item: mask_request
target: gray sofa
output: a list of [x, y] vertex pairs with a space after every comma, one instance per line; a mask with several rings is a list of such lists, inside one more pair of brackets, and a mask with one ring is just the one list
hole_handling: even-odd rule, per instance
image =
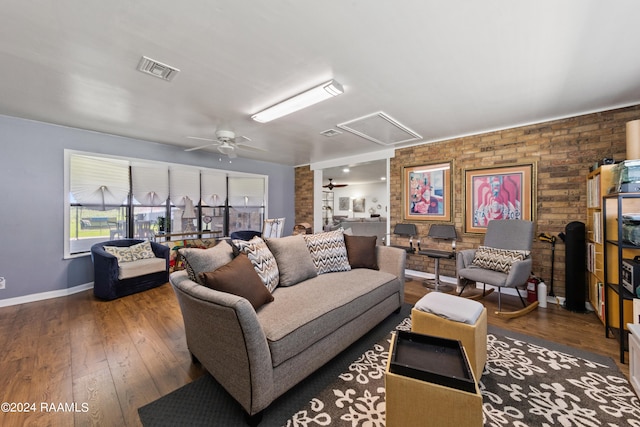
[[387, 236], [387, 223], [386, 218], [351, 218], [349, 219], [345, 219], [333, 225], [328, 226], [328, 230], [335, 230], [341, 228], [345, 230], [351, 230], [350, 233], [354, 235], [365, 236], [376, 236], [378, 245], [384, 245], [386, 234]]
[[324, 273], [291, 286], [277, 288], [273, 291], [274, 301], [255, 309], [247, 299], [228, 293], [217, 291], [190, 280], [185, 271], [173, 272], [169, 278], [176, 293], [183, 314], [187, 345], [193, 358], [201, 363], [207, 370], [241, 405], [254, 423], [259, 422], [261, 411], [268, 407], [273, 401], [330, 360], [399, 308], [404, 300], [405, 251], [391, 247], [377, 246], [375, 252], [379, 269], [355, 268], [348, 271]]

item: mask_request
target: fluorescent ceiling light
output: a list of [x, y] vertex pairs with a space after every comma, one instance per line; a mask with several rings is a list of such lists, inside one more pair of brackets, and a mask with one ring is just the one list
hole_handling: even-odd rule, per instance
[[334, 80], [330, 80], [309, 90], [290, 98], [251, 116], [252, 119], [261, 123], [265, 123], [275, 119], [305, 108], [312, 105], [343, 93], [343, 86]]

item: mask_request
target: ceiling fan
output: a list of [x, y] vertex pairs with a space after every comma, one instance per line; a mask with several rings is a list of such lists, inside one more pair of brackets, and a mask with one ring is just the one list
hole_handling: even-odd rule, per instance
[[185, 149], [188, 152], [206, 148], [212, 146], [216, 146], [219, 152], [226, 155], [230, 158], [237, 158], [236, 149], [245, 149], [259, 151], [265, 151], [259, 148], [250, 146], [238, 141], [241, 140], [251, 142], [251, 139], [245, 136], [237, 136], [233, 131], [225, 130], [217, 130], [215, 134], [216, 138], [215, 139], [190, 136], [186, 138], [207, 141], [211, 141], [212, 143], [196, 147]]
[[333, 184], [332, 182], [332, 178], [329, 178], [329, 184], [325, 185], [323, 185], [323, 188], [328, 188], [329, 190], [333, 190], [333, 188], [336, 188], [345, 187], [349, 184]]

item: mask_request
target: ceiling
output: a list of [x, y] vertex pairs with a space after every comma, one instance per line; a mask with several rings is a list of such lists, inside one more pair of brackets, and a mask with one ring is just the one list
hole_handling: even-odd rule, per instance
[[[190, 148], [204, 144], [186, 136], [213, 137], [216, 129], [227, 129], [250, 138], [261, 151], [240, 150], [238, 156], [294, 166], [390, 148], [346, 132], [329, 138], [319, 134], [337, 124], [382, 111], [421, 136], [415, 142], [430, 142], [640, 103], [640, 58], [638, 54], [640, 2], [633, 0], [605, 1], [595, 0], [482, 1], [388, 0], [275, 0], [260, 2], [244, 0], [192, 0], [183, 2], [164, 0], [112, 0], [94, 3], [83, 0], [4, 1], [0, 20], [0, 114], [25, 118]], [[262, 125], [249, 118], [255, 112], [334, 77], [345, 88], [343, 95]], [[181, 70], [170, 83], [135, 70], [143, 54]], [[213, 146], [203, 154], [220, 157]]]
[[355, 163], [351, 163], [336, 167], [326, 168], [323, 169], [323, 185], [329, 184], [329, 179], [332, 179], [332, 184], [371, 184], [383, 182], [383, 176], [386, 181], [387, 173], [387, 160], [378, 160]]

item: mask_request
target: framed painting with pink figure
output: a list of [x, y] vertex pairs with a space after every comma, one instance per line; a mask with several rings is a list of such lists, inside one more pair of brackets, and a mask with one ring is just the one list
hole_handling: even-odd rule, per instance
[[405, 220], [418, 220], [441, 221], [446, 222], [451, 221], [452, 200], [451, 189], [451, 162], [404, 167], [403, 180], [403, 211]]
[[525, 164], [506, 167], [465, 170], [465, 233], [485, 233], [488, 222], [495, 219], [513, 219], [534, 220], [534, 182], [535, 164]]

